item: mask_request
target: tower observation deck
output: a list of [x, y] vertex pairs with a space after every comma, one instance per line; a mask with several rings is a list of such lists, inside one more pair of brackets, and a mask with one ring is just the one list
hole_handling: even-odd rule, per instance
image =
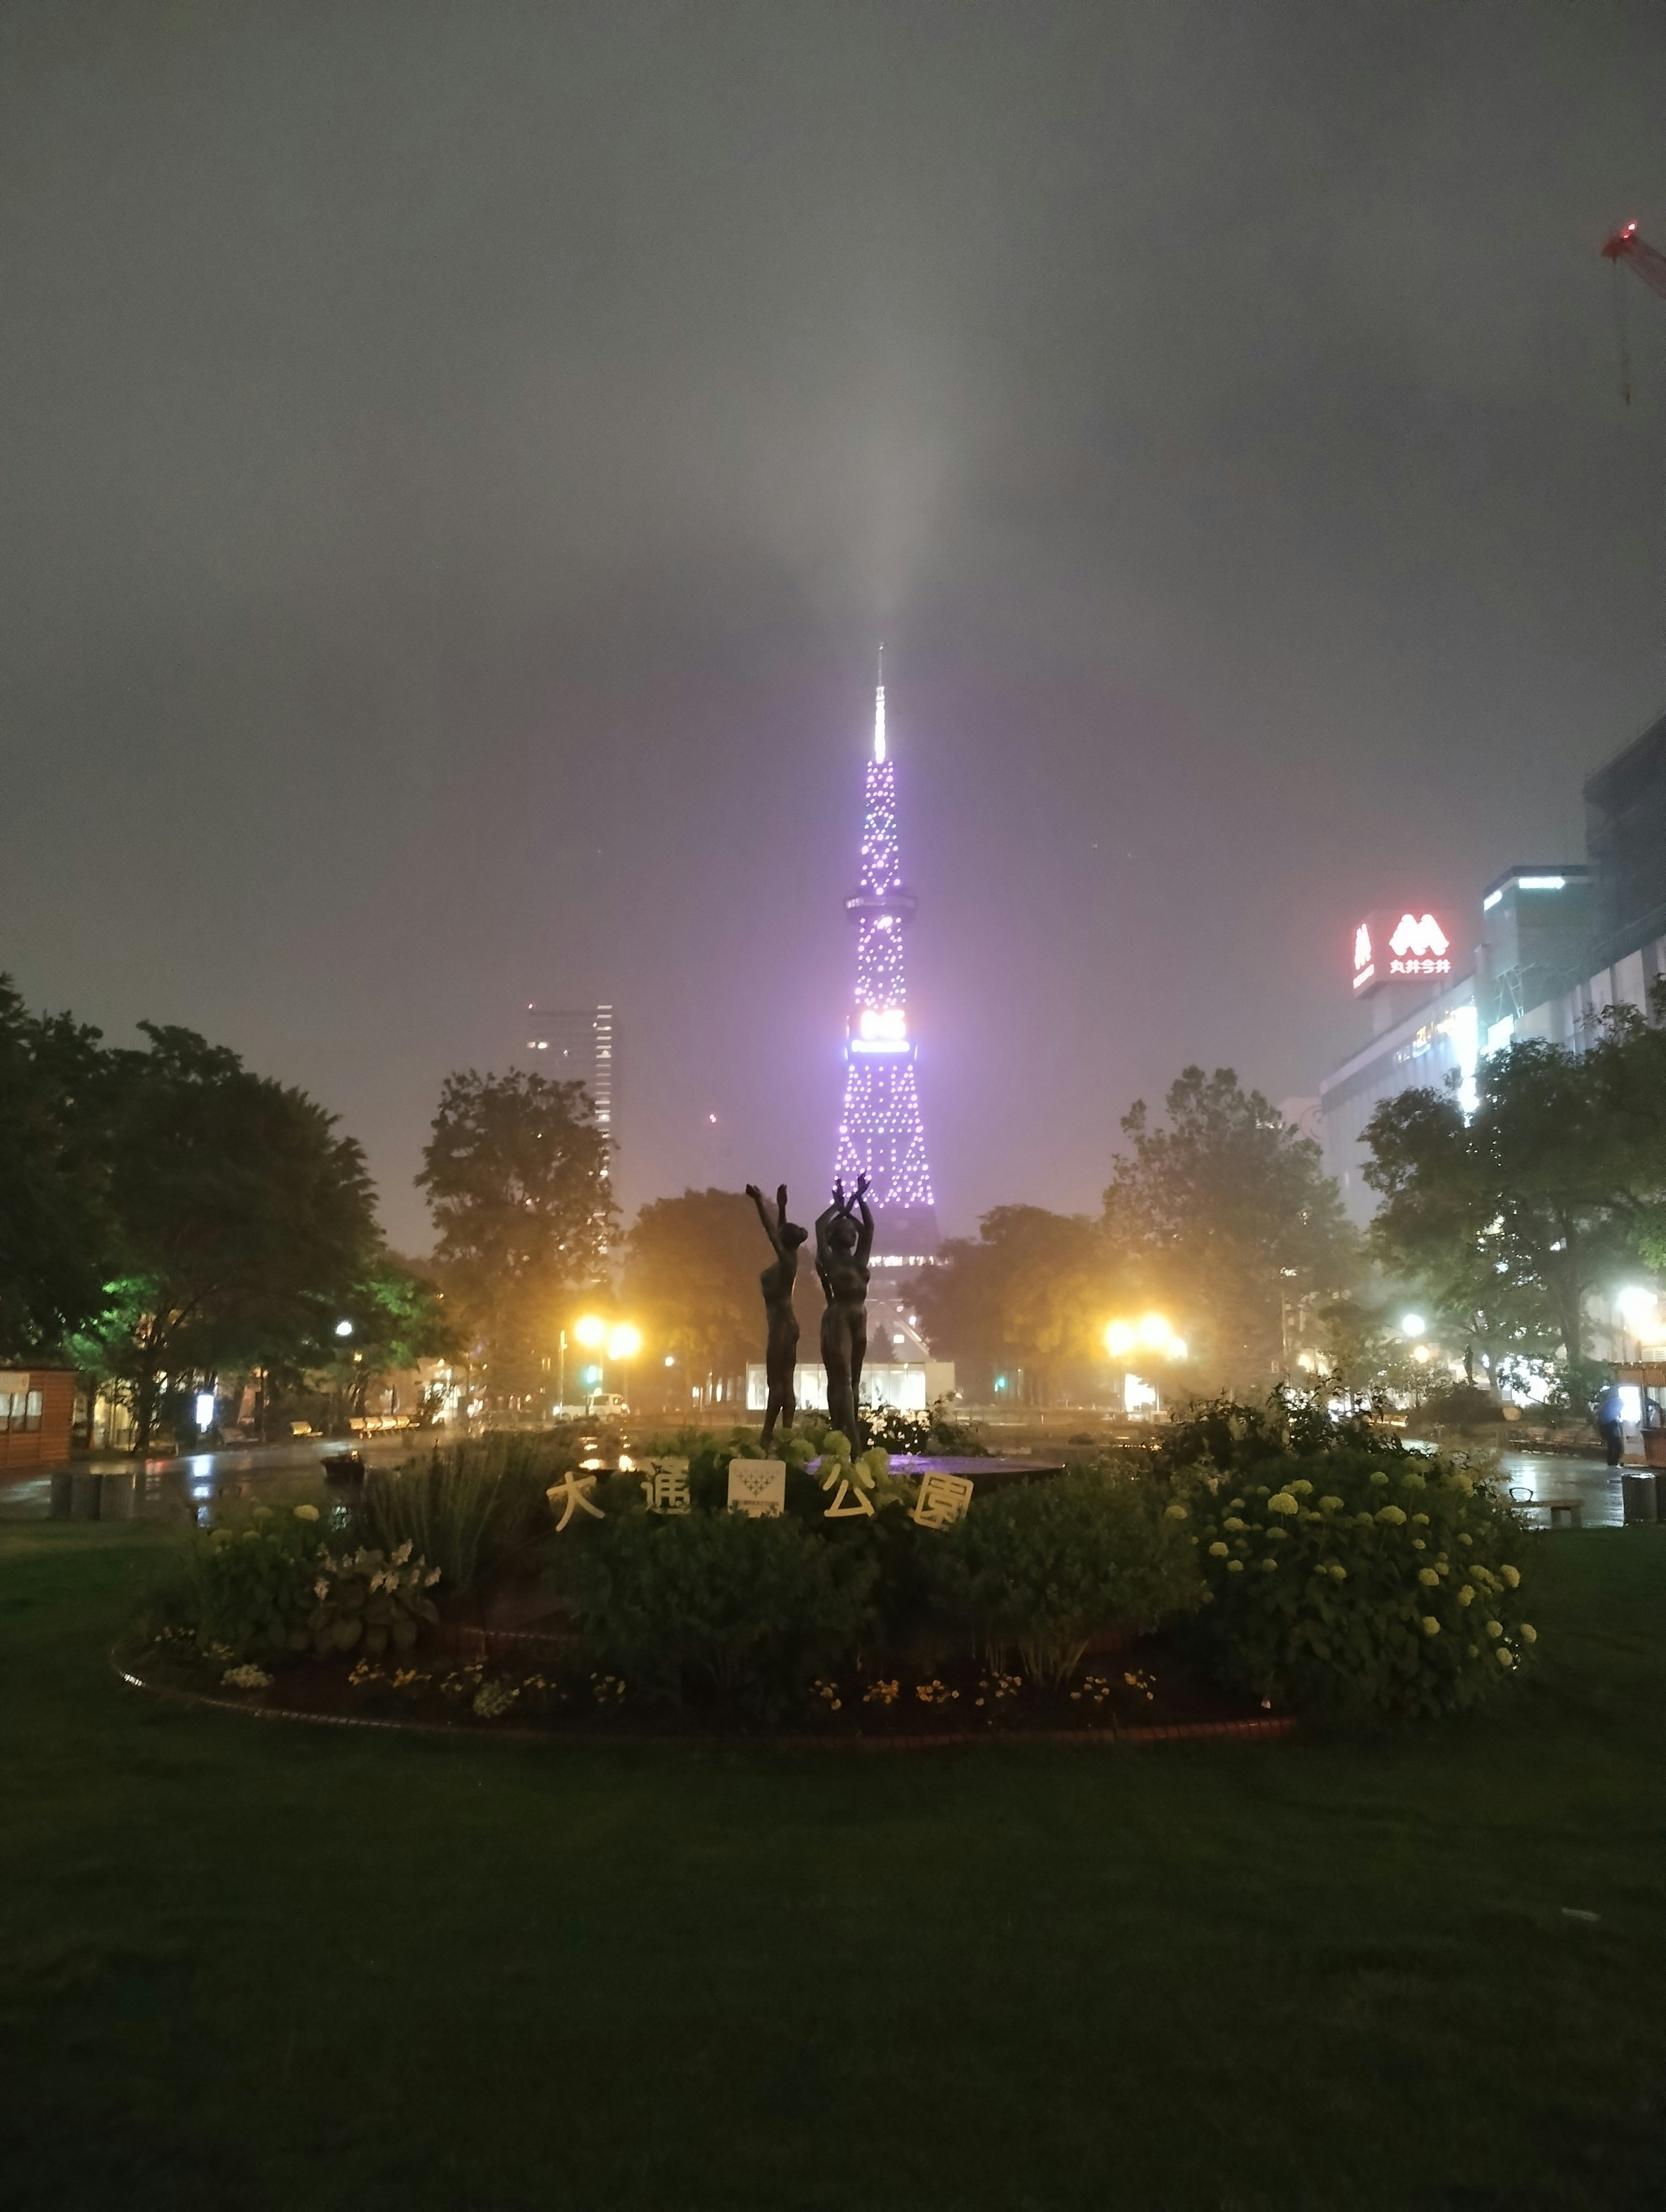
[[875, 1267], [926, 1258], [939, 1243], [916, 1082], [916, 1046], [909, 1032], [902, 935], [917, 911], [917, 900], [901, 878], [894, 767], [887, 750], [883, 668], [876, 695], [873, 756], [866, 768], [865, 813], [859, 886], [844, 902], [847, 916], [858, 930], [854, 1000], [847, 1024], [844, 1103], [838, 1138], [836, 1173], [848, 1188], [860, 1174], [867, 1176], [876, 1224], [873, 1249]]

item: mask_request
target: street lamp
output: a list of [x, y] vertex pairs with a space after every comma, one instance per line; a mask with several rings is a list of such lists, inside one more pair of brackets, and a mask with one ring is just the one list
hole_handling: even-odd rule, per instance
[[1177, 1360], [1187, 1357], [1187, 1342], [1176, 1334], [1168, 1320], [1158, 1313], [1147, 1313], [1137, 1322], [1114, 1321], [1107, 1325], [1103, 1337], [1107, 1351], [1114, 1359], [1122, 1358], [1138, 1350], [1152, 1352], [1164, 1359]]
[[334, 1334], [339, 1339], [350, 1338], [354, 1333], [354, 1324], [350, 1320], [343, 1318], [335, 1324]]
[[1408, 1339], [1415, 1339], [1422, 1336], [1426, 1332], [1426, 1323], [1424, 1316], [1414, 1312], [1408, 1312], [1402, 1316], [1401, 1325], [1402, 1334]]

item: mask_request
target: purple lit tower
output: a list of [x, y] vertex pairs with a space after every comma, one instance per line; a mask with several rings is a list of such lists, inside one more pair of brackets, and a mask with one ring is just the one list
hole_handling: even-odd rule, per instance
[[908, 1034], [902, 935], [918, 903], [900, 877], [894, 766], [887, 757], [883, 663], [877, 693], [873, 757], [866, 770], [860, 885], [845, 902], [846, 914], [858, 929], [857, 973], [854, 1006], [847, 1024], [845, 1097], [839, 1133], [836, 1173], [849, 1188], [860, 1173], [869, 1176], [875, 1220], [874, 1265], [922, 1258], [934, 1252], [939, 1241], [916, 1084], [916, 1047]]

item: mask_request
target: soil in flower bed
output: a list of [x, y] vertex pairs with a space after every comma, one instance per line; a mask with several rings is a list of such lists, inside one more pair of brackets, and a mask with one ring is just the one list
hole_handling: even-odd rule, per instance
[[978, 1739], [993, 1734], [1126, 1733], [1268, 1720], [1268, 1710], [1198, 1675], [1163, 1638], [1146, 1639], [1110, 1656], [1089, 1656], [1067, 1686], [1047, 1685], [1015, 1663], [1007, 1669], [964, 1660], [818, 1677], [806, 1695], [778, 1711], [762, 1711], [756, 1698], [694, 1691], [678, 1702], [642, 1692], [625, 1679], [527, 1638], [527, 1656], [485, 1658], [435, 1648], [352, 1662], [307, 1659], [256, 1668], [268, 1679], [240, 1684], [228, 1656], [207, 1656], [178, 1637], [127, 1652], [122, 1663], [144, 1683], [305, 1716], [369, 1718], [482, 1729], [535, 1729], [562, 1736], [689, 1736]]

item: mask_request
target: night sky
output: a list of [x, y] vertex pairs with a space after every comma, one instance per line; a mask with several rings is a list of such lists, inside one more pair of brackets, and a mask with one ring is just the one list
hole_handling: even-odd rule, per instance
[[1477, 923], [1481, 884], [1512, 862], [1581, 855], [1580, 780], [1666, 705], [1666, 304], [1628, 283], [1635, 403], [1621, 408], [1607, 230], [1629, 216], [1666, 247], [1666, 9], [1657, 5], [797, 4], [21, 4], [0, 13], [0, 958], [33, 1005], [69, 1006], [125, 1042], [137, 1017], [190, 1024], [326, 1101], [368, 1146], [395, 1243], [428, 1249], [412, 1173], [445, 1071], [507, 1062], [527, 1001], [618, 1006], [622, 1197], [788, 1176], [807, 1211], [831, 1170], [854, 939], [839, 905], [854, 879], [875, 646], [883, 635], [906, 871], [921, 901], [908, 951], [927, 1139], [947, 1229], [1005, 1200], [1096, 1208], [1124, 1109], [1195, 1060], [1233, 1066], [1276, 1098], [1307, 1092], [1355, 1040], [1347, 984], [1354, 920], [1371, 906], [1449, 902]]

